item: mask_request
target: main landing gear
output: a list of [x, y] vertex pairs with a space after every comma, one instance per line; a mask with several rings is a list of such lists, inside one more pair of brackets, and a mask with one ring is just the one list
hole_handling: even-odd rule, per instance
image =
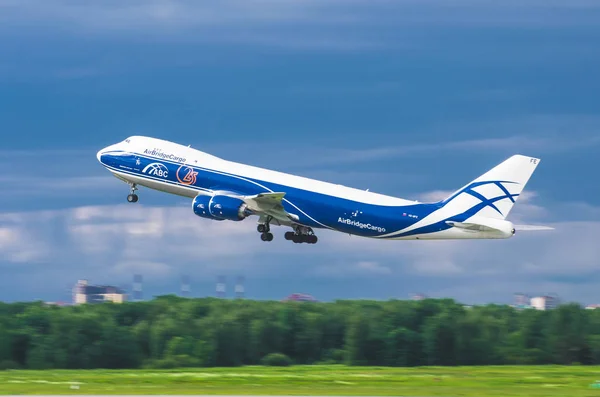
[[138, 191], [136, 184], [132, 183], [134, 184], [130, 184], [131, 188], [130, 194], [127, 197], [127, 201], [131, 203], [134, 203], [138, 201], [138, 195], [134, 193], [137, 189]]
[[285, 232], [284, 239], [293, 241], [295, 243], [304, 243], [313, 244], [317, 243], [318, 239], [314, 233], [311, 228], [302, 226], [297, 226], [294, 232]]
[[[313, 244], [317, 243], [318, 239], [310, 227], [302, 226], [296, 226], [294, 232], [285, 232], [284, 238], [295, 243], [304, 243]], [[273, 241], [273, 235], [270, 231], [270, 223], [273, 218], [271, 217], [267, 217], [264, 223], [258, 224], [257, 229], [258, 232], [261, 233], [261, 241]]]
[[270, 222], [272, 219], [272, 217], [267, 217], [266, 222], [257, 226], [257, 231], [262, 234], [261, 235], [261, 240], [264, 241], [272, 241], [273, 239], [273, 235], [270, 231]]

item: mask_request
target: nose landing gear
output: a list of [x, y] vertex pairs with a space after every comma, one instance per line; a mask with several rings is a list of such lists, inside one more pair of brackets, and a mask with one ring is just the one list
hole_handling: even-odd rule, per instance
[[131, 185], [130, 183], [131, 189], [130, 193], [127, 197], [127, 201], [131, 203], [134, 203], [138, 201], [138, 195], [134, 193], [137, 189], [138, 191], [136, 184], [132, 183]]

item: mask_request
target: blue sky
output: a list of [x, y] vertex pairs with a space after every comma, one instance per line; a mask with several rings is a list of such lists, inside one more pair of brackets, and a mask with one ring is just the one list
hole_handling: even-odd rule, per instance
[[[596, 182], [600, 161], [600, 51], [600, 3], [591, 0], [482, 2], [473, 0], [339, 1], [224, 0], [219, 2], [171, 1], [108, 1], [97, 3], [51, 0], [0, 0], [0, 170], [0, 300], [67, 299], [67, 287], [79, 279], [130, 286], [133, 273], [144, 273], [145, 296], [178, 291], [180, 274], [191, 275], [193, 296], [214, 295], [216, 276], [246, 276], [247, 297], [277, 300], [293, 292], [306, 292], [325, 300], [340, 298], [406, 298], [412, 291], [474, 303], [510, 301], [513, 292], [558, 293], [563, 299], [591, 303], [600, 301], [597, 285], [600, 280], [600, 185]], [[289, 244], [278, 229], [273, 243], [261, 243], [252, 222], [214, 223], [194, 216], [186, 199], [144, 190], [137, 205], [126, 204], [127, 186], [110, 176], [96, 161], [97, 150], [136, 133], [185, 143], [225, 158], [410, 199], [434, 199], [465, 184], [515, 152], [543, 158], [512, 216], [515, 221], [554, 225], [556, 232], [521, 235], [509, 241], [431, 242], [381, 242], [325, 232], [316, 246]]]

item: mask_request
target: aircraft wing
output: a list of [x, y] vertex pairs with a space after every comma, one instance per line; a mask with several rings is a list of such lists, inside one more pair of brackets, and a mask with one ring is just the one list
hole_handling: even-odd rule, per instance
[[262, 217], [270, 216], [280, 224], [290, 224], [290, 222], [294, 222], [299, 220], [298, 215], [286, 211], [282, 205], [282, 201], [285, 195], [285, 192], [273, 192], [271, 193], [260, 193], [256, 195], [248, 196], [244, 196], [243, 199], [250, 210], [260, 215]]

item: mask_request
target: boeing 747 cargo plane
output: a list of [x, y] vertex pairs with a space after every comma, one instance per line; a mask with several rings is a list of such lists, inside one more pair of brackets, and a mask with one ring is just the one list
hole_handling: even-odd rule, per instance
[[328, 229], [352, 235], [381, 239], [499, 239], [512, 237], [516, 230], [539, 230], [551, 228], [534, 226], [516, 226], [506, 218], [540, 161], [536, 158], [519, 155], [514, 155], [441, 201], [426, 203], [417, 202], [233, 162], [179, 144], [148, 137], [132, 136], [117, 144], [104, 148], [97, 153], [98, 161], [116, 177], [129, 184], [131, 189], [127, 201], [134, 203], [138, 201], [137, 190], [141, 186], [190, 198], [193, 212], [197, 216], [213, 220], [241, 221], [251, 216], [258, 216], [257, 229], [263, 241], [272, 241], [271, 225], [289, 226], [292, 230], [285, 233], [285, 239], [298, 243], [317, 243], [316, 229]]

